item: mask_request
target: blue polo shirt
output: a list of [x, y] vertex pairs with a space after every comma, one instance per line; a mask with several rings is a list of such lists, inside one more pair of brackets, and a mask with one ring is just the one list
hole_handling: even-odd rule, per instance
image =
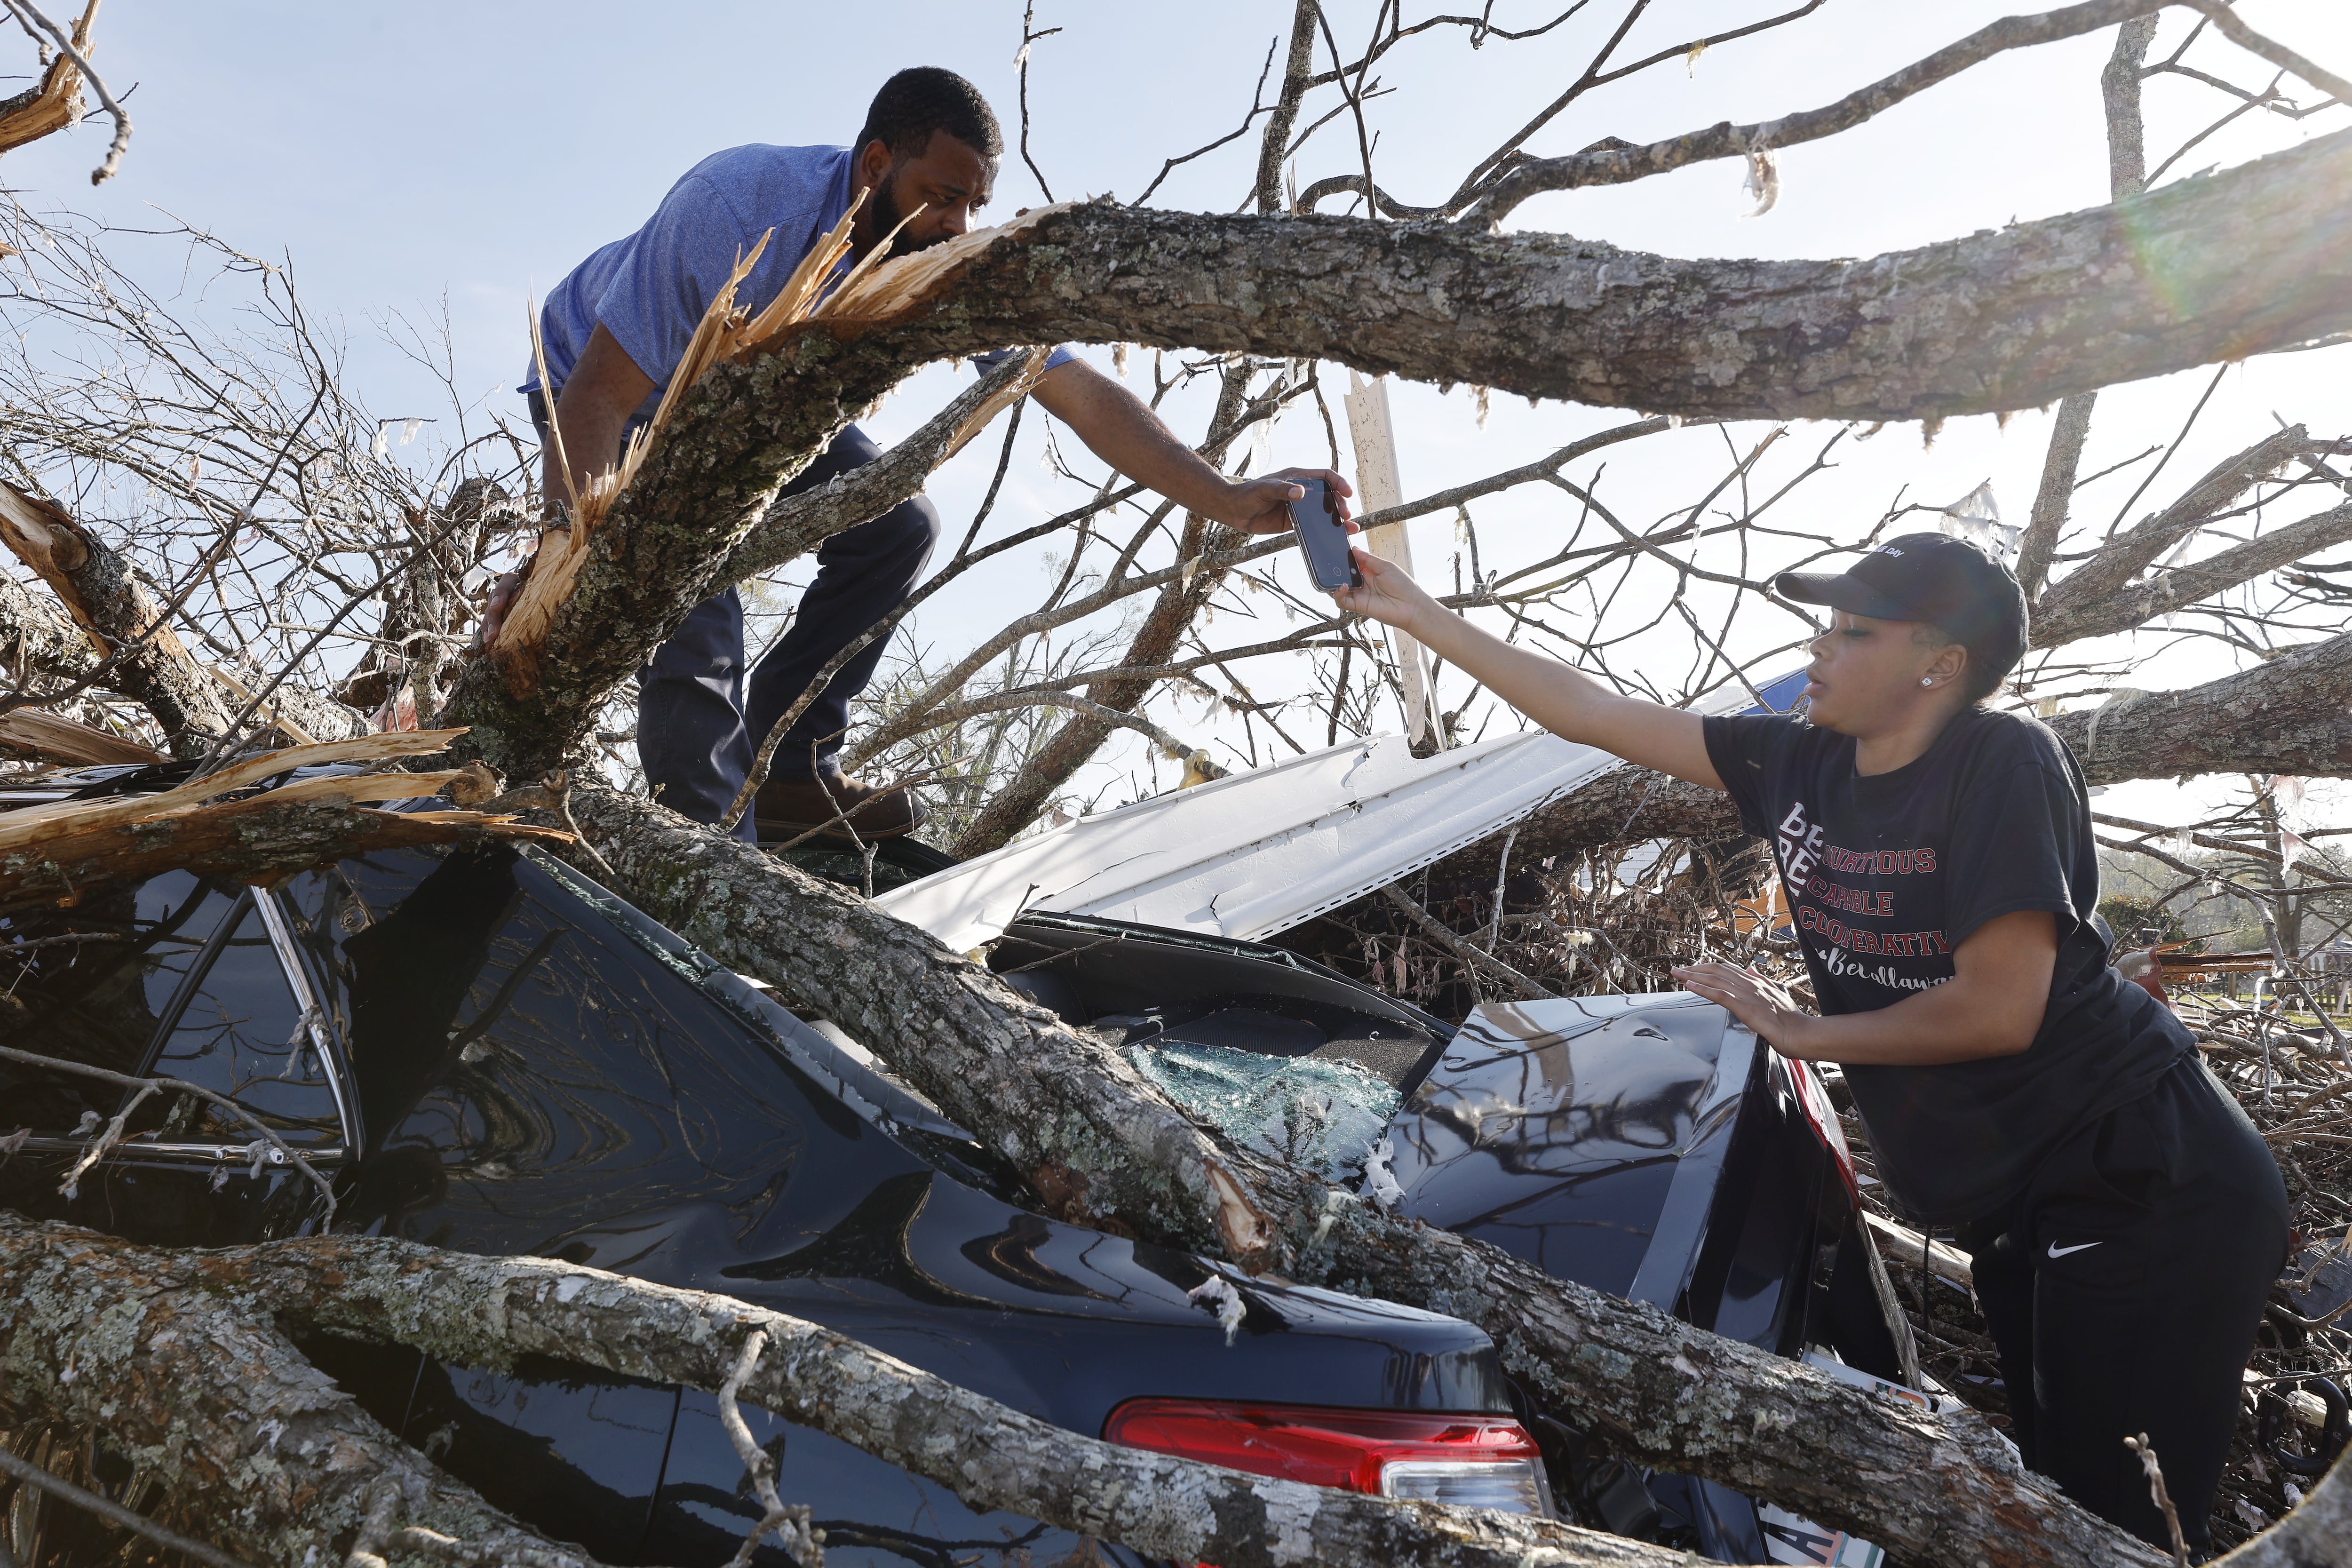
[[[541, 311], [548, 374], [559, 390], [600, 321], [656, 387], [630, 418], [632, 426], [650, 419], [698, 325], [736, 264], [772, 227], [775, 234], [736, 293], [738, 303], [755, 310], [775, 298], [803, 258], [847, 211], [852, 200], [853, 149], [835, 146], [784, 147], [751, 143], [708, 156], [678, 180], [641, 229], [596, 250], [551, 289]], [[534, 363], [516, 391], [527, 393], [540, 385]], [[1007, 350], [973, 358], [983, 368], [998, 363]], [[1074, 357], [1066, 348], [1055, 348], [1048, 365], [1059, 365]], [[851, 263], [845, 258], [828, 284], [836, 283]]]

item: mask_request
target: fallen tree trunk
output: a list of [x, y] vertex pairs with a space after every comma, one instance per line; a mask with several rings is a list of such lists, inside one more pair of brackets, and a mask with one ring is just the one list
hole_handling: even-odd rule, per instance
[[0, 1255], [70, 1247], [111, 1247], [120, 1268], [194, 1280], [291, 1324], [415, 1348], [446, 1363], [499, 1369], [534, 1352], [655, 1382], [739, 1395], [783, 1419], [817, 1429], [947, 1487], [979, 1510], [1005, 1510], [1160, 1558], [1261, 1568], [1311, 1562], [1396, 1563], [1402, 1568], [1519, 1568], [1525, 1564], [1589, 1564], [1595, 1568], [1672, 1568], [1682, 1553], [1546, 1520], [1377, 1497], [1255, 1476], [1084, 1436], [945, 1381], [832, 1331], [720, 1295], [656, 1285], [548, 1259], [474, 1258], [393, 1240], [341, 1237], [285, 1242], [195, 1256], [144, 1252], [60, 1228], [0, 1219]]
[[0, 1394], [13, 1417], [105, 1433], [108, 1444], [155, 1481], [172, 1502], [168, 1521], [264, 1568], [323, 1568], [341, 1562], [366, 1514], [370, 1489], [385, 1481], [399, 1489], [405, 1521], [514, 1555], [541, 1552], [590, 1568], [595, 1564], [523, 1531], [394, 1436], [305, 1359], [269, 1321], [271, 1303], [222, 1292], [207, 1276], [202, 1255], [148, 1253], [102, 1237], [0, 1215]]
[[[1124, 342], [1331, 360], [1370, 373], [1704, 417], [1926, 419], [2033, 406], [2076, 391], [2290, 346], [2352, 325], [2352, 254], [2332, 237], [2352, 223], [2352, 131], [2206, 179], [2187, 181], [2128, 201], [1865, 261], [1689, 261], [1563, 237], [1337, 218], [1189, 215], [1093, 204], [1054, 207], [890, 263], [835, 298], [825, 319], [797, 323], [713, 366], [690, 391], [588, 546], [591, 554], [541, 640], [476, 663], [459, 682], [442, 721], [476, 726], [467, 745], [509, 775], [530, 777], [562, 763], [602, 700], [705, 595], [775, 494], [843, 425], [919, 363], [1014, 343]], [[2232, 238], [2252, 228], [2277, 237], [2251, 252]]]
[[[2045, 721], [2070, 746], [2092, 786], [2150, 778], [2185, 778], [2209, 773], [2278, 773], [2314, 777], [2352, 777], [2352, 633], [2289, 649], [2263, 664], [2196, 688], [2164, 693], [2117, 693], [2097, 709], [2060, 714]], [[1533, 813], [1518, 825], [1512, 855], [1519, 865], [1614, 844], [1665, 837], [1717, 838], [1742, 833], [1728, 795], [1630, 765], [1618, 768]], [[1491, 839], [1458, 851], [1431, 869], [1439, 878], [1493, 878], [1496, 850]]]
[[1395, 1219], [1375, 1205], [1229, 1145], [1198, 1127], [1141, 1079], [1122, 1055], [1016, 996], [986, 969], [849, 894], [634, 796], [580, 790], [573, 810], [635, 901], [729, 965], [772, 984], [799, 1011], [842, 1025], [1023, 1172], [1051, 1205], [1078, 1223], [1120, 1223], [1150, 1239], [1465, 1318], [1490, 1333], [1507, 1365], [1547, 1406], [1633, 1461], [1699, 1474], [1873, 1539], [1906, 1562], [1951, 1567], [2156, 1563], [2154, 1552], [2076, 1508], [2021, 1468], [1990, 1429], [1975, 1419], [1944, 1420], [1878, 1400], [1794, 1363], [1679, 1323], [1660, 1311], [1558, 1279], [1489, 1246]]

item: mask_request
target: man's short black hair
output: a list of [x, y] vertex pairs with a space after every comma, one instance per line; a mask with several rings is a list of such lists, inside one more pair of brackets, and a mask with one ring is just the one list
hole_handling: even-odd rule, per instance
[[860, 152], [877, 140], [883, 142], [898, 160], [923, 154], [934, 132], [945, 131], [989, 159], [1001, 157], [1004, 146], [997, 119], [978, 89], [964, 77], [938, 67], [917, 67], [901, 70], [887, 79], [875, 97], [855, 146]]

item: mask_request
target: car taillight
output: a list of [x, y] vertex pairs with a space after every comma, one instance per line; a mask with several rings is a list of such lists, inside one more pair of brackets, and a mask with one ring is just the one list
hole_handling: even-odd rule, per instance
[[1810, 1062], [1794, 1058], [1780, 1058], [1791, 1079], [1796, 1098], [1812, 1129], [1831, 1156], [1849, 1195], [1858, 1209], [1861, 1203], [1857, 1178], [1841, 1122], [1825, 1088]]
[[1552, 1513], [1538, 1449], [1524, 1429], [1508, 1418], [1155, 1398], [1130, 1400], [1113, 1410], [1103, 1429], [1107, 1440], [1270, 1477], [1356, 1491], [1532, 1514]]

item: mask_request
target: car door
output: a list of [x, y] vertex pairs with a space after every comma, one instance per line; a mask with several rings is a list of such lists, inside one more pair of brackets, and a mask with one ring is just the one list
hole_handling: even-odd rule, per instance
[[[289, 972], [278, 916], [268, 895], [174, 871], [69, 910], [12, 919], [0, 926], [7, 1042], [16, 1050], [119, 1073], [193, 1082], [237, 1102], [331, 1180], [347, 1143], [341, 1105], [299, 971]], [[323, 1194], [281, 1151], [255, 1147], [257, 1134], [247, 1121], [184, 1091], [135, 1089], [14, 1057], [0, 1064], [0, 1126], [16, 1121], [0, 1172], [0, 1202], [31, 1214], [84, 1224], [136, 1240], [177, 1246], [228, 1245], [294, 1233], [324, 1214]], [[88, 1161], [93, 1136], [118, 1114], [124, 1120], [122, 1139], [95, 1165]]]

